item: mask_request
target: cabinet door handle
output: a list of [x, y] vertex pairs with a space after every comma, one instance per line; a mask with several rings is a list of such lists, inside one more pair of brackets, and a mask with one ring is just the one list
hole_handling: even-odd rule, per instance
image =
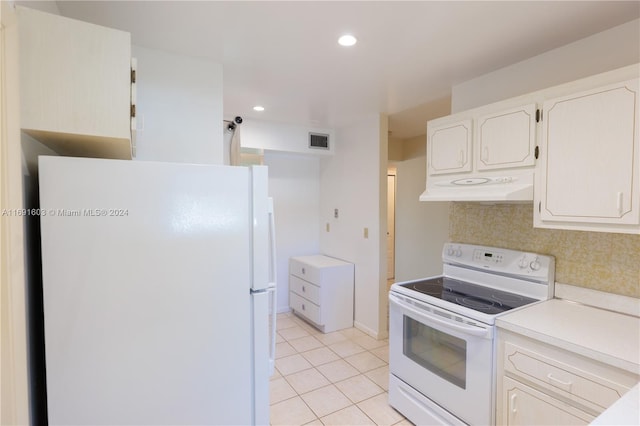
[[306, 288], [303, 284], [302, 289], [303, 290], [301, 291], [306, 292]]
[[617, 192], [617, 210], [619, 215], [622, 216], [623, 210], [623, 193], [621, 192]]
[[305, 274], [306, 272], [304, 266], [302, 269], [302, 274]]
[[517, 404], [516, 406], [517, 400], [517, 394], [515, 393], [511, 395], [510, 400], [510, 408], [511, 406], [510, 413], [512, 414], [512, 418], [514, 417], [517, 412]]
[[564, 388], [565, 390], [570, 391], [572, 384], [572, 382], [566, 382], [558, 379], [553, 376], [552, 373], [548, 373], [547, 377], [550, 383], [555, 386], [558, 387]]
[[305, 304], [302, 304], [302, 310], [305, 311], [306, 309]]

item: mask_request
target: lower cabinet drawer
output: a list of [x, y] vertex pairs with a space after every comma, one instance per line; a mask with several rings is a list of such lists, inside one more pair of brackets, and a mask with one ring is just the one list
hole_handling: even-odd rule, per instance
[[586, 402], [606, 409], [628, 391], [628, 387], [611, 381], [604, 377], [598, 376], [564, 363], [506, 341], [504, 349], [504, 370], [515, 376], [521, 377], [558, 394], [579, 402]]
[[320, 287], [317, 286], [290, 274], [290, 290], [314, 303], [317, 305], [320, 305]]
[[289, 297], [290, 307], [298, 313], [306, 317], [313, 322], [319, 325], [323, 325], [321, 322], [320, 310], [319, 306], [308, 300], [302, 297], [291, 291], [290, 290]]

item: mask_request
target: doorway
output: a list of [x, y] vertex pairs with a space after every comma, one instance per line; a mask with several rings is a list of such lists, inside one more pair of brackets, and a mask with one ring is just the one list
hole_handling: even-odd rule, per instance
[[396, 193], [396, 169], [389, 169], [387, 177], [387, 278], [388, 282], [395, 278], [395, 215]]

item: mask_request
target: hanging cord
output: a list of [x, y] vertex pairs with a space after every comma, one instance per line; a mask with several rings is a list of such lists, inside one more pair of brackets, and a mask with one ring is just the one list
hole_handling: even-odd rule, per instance
[[243, 122], [242, 117], [236, 116], [233, 121], [226, 120], [222, 121], [227, 124], [226, 126], [226, 130], [232, 133], [229, 150], [229, 157], [230, 165], [240, 165], [240, 128], [237, 126]]

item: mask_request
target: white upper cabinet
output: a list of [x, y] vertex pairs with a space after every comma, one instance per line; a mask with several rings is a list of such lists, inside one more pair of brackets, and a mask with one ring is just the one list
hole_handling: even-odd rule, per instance
[[132, 90], [131, 53], [131, 42], [129, 33], [38, 11], [23, 7], [17, 7], [19, 31], [21, 127], [25, 132], [62, 155], [69, 155], [131, 159], [132, 98], [136, 97]]
[[471, 171], [472, 167], [471, 152], [472, 154], [472, 122], [469, 118], [464, 120], [441, 123], [437, 123], [428, 122], [427, 126], [428, 136], [428, 174], [433, 175]]
[[534, 225], [540, 227], [613, 232], [640, 233], [640, 176], [639, 172], [640, 152], [638, 120], [640, 116], [639, 97], [639, 80], [635, 79], [611, 84], [546, 101], [543, 106], [540, 175], [536, 187]]
[[514, 106], [512, 101], [501, 102], [427, 122], [428, 176], [475, 171], [531, 167], [535, 165], [536, 129], [536, 103]]
[[476, 166], [477, 170], [484, 170], [531, 166], [535, 164], [536, 104], [531, 104], [481, 116], [476, 120], [475, 144], [477, 151]]

